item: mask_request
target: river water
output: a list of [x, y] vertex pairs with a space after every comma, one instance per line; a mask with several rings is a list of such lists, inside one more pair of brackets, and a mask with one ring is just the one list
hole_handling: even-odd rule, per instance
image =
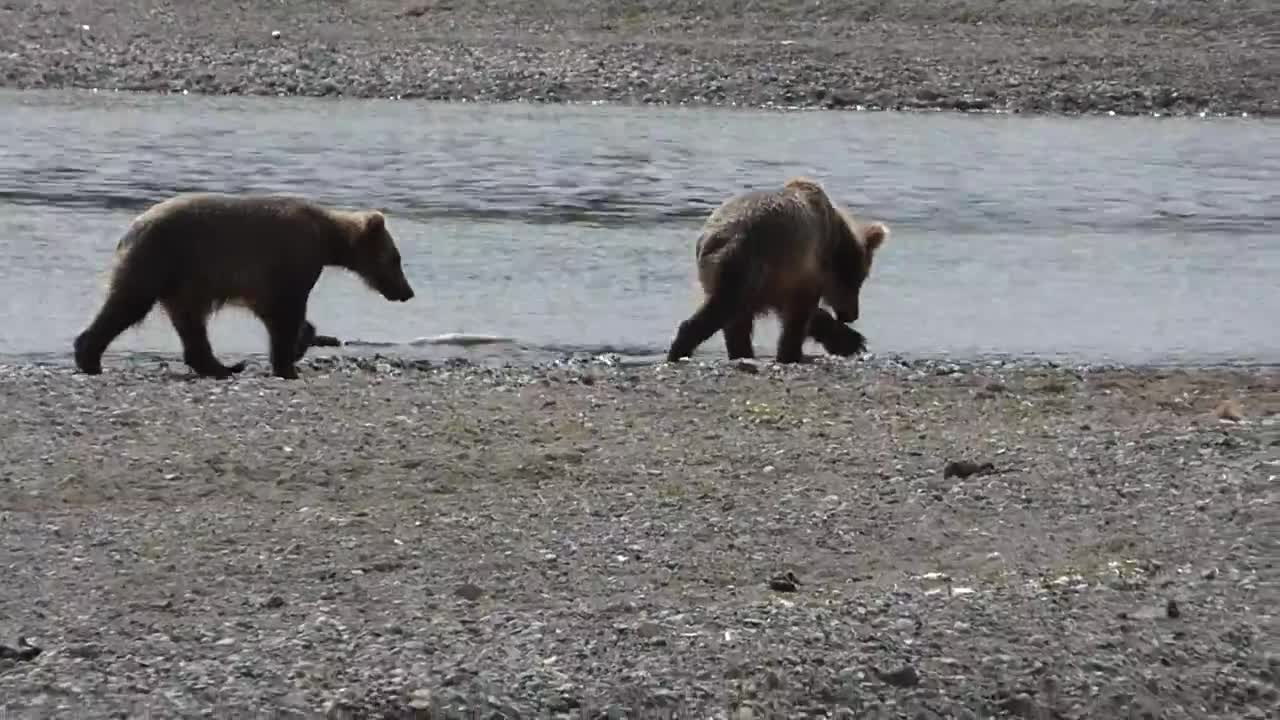
[[[72, 339], [97, 308], [111, 251], [133, 215], [179, 190], [282, 191], [345, 206], [382, 208], [401, 247], [417, 297], [407, 304], [387, 303], [342, 270], [327, 270], [312, 296], [309, 314], [323, 332], [359, 343], [349, 350], [513, 360], [558, 357], [567, 352], [615, 352], [637, 359], [658, 357], [698, 299], [692, 256], [699, 223], [718, 201], [745, 188], [775, 186], [796, 173], [816, 177], [857, 214], [889, 222], [894, 232], [864, 290], [861, 326], [875, 352], [913, 356], [1038, 356], [1078, 362], [1280, 362], [1280, 123], [1249, 119], [1057, 118], [1016, 116], [531, 106], [7, 91], [0, 98], [0, 356], [67, 362]], [[265, 330], [243, 311], [227, 310], [210, 324], [215, 350], [226, 359], [265, 352]], [[178, 353], [178, 341], [162, 312], [114, 343], [113, 353]], [[765, 321], [756, 335], [758, 353], [771, 357], [777, 323]], [[457, 333], [510, 340], [475, 346], [448, 341]], [[723, 340], [717, 334], [696, 356], [724, 356]]]

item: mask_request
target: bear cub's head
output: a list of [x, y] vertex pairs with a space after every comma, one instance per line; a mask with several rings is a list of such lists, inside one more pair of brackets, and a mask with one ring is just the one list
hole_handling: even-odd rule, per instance
[[860, 312], [859, 301], [861, 288], [870, 274], [873, 257], [890, 235], [888, 226], [882, 222], [860, 223], [842, 212], [838, 212], [837, 230], [833, 250], [834, 267], [827, 274], [823, 297], [835, 312], [838, 321], [845, 325], [858, 320]]
[[355, 252], [352, 268], [369, 286], [390, 301], [405, 302], [414, 297], [414, 292], [403, 272], [400, 252], [386, 225], [385, 218], [381, 212], [372, 209], [358, 216], [356, 234], [352, 240]]

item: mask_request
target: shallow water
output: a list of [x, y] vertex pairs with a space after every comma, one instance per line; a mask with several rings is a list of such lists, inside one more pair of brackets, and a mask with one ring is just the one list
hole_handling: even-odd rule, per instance
[[[0, 310], [0, 355], [66, 361], [73, 336], [87, 323], [101, 297], [105, 268], [117, 239], [135, 213], [176, 191], [288, 191], [343, 205], [386, 209], [418, 295], [410, 304], [387, 303], [340, 270], [327, 271], [312, 296], [310, 315], [323, 331], [378, 351], [435, 356], [540, 358], [577, 350], [647, 357], [663, 353], [675, 327], [697, 304], [691, 251], [700, 221], [720, 199], [749, 187], [775, 186], [792, 174], [813, 175], [859, 214], [889, 222], [894, 232], [863, 292], [862, 329], [876, 352], [921, 356], [1015, 355], [1089, 362], [1280, 362], [1280, 235], [1280, 123], [1264, 121], [819, 112], [801, 113], [691, 109], [447, 105], [418, 102], [140, 96], [110, 93], [0, 92], [0, 279], [7, 302]], [[232, 310], [215, 317], [211, 329], [215, 349], [226, 359], [265, 351], [265, 331], [248, 315]], [[162, 313], [115, 342], [113, 353], [176, 353], [180, 345]], [[513, 342], [475, 345], [413, 342], [450, 332], [509, 338]], [[756, 334], [758, 353], [771, 356], [777, 324], [766, 320]], [[697, 356], [724, 356], [718, 335], [700, 349]]]

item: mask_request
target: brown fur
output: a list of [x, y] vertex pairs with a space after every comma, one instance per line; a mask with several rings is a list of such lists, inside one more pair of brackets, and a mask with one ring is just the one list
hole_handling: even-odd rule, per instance
[[[723, 331], [729, 358], [753, 358], [751, 338], [754, 319], [766, 313], [777, 313], [783, 325], [775, 359], [783, 363], [803, 361], [802, 347], [806, 337], [814, 337], [832, 354], [849, 355], [865, 350], [865, 338], [847, 325], [858, 319], [860, 289], [870, 273], [873, 257], [889, 236], [888, 226], [878, 222], [862, 224], [832, 202], [819, 184], [804, 178], [788, 179], [781, 189], [753, 191], [732, 197], [709, 216], [696, 243], [697, 277], [706, 297], [700, 308], [680, 325], [667, 357], [672, 361], [688, 356], [717, 331]], [[823, 299], [836, 311], [836, 318], [818, 305]]]
[[118, 335], [143, 320], [157, 302], [165, 309], [182, 341], [185, 363], [202, 376], [227, 377], [244, 369], [243, 361], [227, 368], [213, 355], [206, 329], [209, 316], [227, 304], [243, 306], [260, 318], [269, 332], [272, 373], [282, 378], [297, 378], [295, 364], [309, 346], [324, 338], [305, 317], [309, 294], [326, 266], [349, 268], [390, 301], [408, 301], [414, 294], [404, 275], [398, 250], [380, 212], [330, 209], [301, 198], [275, 195], [187, 194], [156, 204], [135, 219], [119, 242], [106, 300], [89, 327], [74, 340], [75, 364], [88, 375], [101, 373], [101, 355]]

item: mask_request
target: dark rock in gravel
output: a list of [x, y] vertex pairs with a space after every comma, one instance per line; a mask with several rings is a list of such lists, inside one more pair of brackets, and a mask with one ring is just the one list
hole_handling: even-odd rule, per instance
[[948, 479], [954, 476], [961, 479], [965, 479], [976, 474], [987, 474], [995, 471], [994, 464], [989, 462], [979, 463], [974, 461], [966, 460], [948, 462], [944, 467], [943, 475], [944, 479]]
[[776, 591], [790, 593], [797, 591], [800, 582], [793, 572], [789, 571], [785, 573], [774, 577], [770, 579], [768, 584], [770, 588]]
[[471, 583], [464, 583], [455, 588], [454, 594], [458, 597], [471, 602], [476, 602], [485, 595], [483, 589], [476, 585]]
[[1031, 720], [1056, 717], [1058, 713], [1051, 713], [1045, 708], [1036, 702], [1032, 696], [1026, 693], [1016, 693], [999, 700], [995, 705], [999, 710], [1011, 716]]
[[879, 669], [875, 671], [878, 678], [887, 684], [902, 688], [913, 687], [917, 686], [920, 682], [920, 677], [918, 672], [914, 666], [906, 665], [899, 668], [888, 671], [883, 671]]
[[43, 652], [42, 648], [33, 645], [25, 638], [18, 638], [16, 647], [11, 647], [6, 645], [0, 644], [0, 659], [4, 659], [22, 661], [29, 661], [33, 660]]

